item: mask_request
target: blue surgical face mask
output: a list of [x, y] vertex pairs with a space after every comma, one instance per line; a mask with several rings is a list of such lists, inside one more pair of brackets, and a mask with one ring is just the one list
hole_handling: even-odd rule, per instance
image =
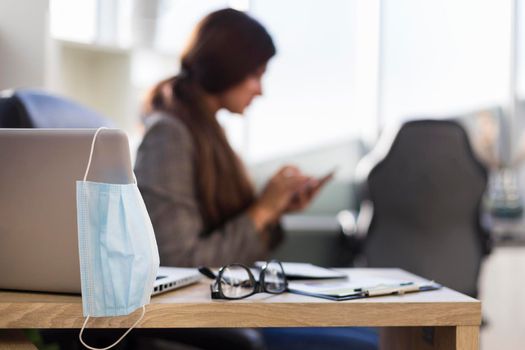
[[82, 334], [89, 317], [116, 316], [127, 315], [142, 307], [142, 316], [121, 338], [110, 347], [115, 345], [135, 326], [140, 322], [145, 312], [145, 305], [149, 304], [153, 286], [159, 268], [159, 256], [152, 225], [136, 183], [128, 184], [115, 184], [92, 182], [87, 181], [96, 139], [102, 128], [97, 130], [93, 138], [88, 163], [83, 181], [77, 181], [77, 214], [80, 267], [83, 313], [86, 318], [79, 336], [81, 342], [89, 348], [82, 339]]

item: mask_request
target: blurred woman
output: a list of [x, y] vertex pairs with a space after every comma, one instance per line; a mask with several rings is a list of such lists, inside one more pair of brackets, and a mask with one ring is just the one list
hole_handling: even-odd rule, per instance
[[279, 218], [285, 213], [302, 209], [309, 203], [322, 184], [318, 181], [303, 175], [296, 167], [288, 166], [278, 171], [270, 180], [260, 195], [256, 195], [252, 184], [242, 163], [230, 145], [217, 119], [217, 112], [222, 109], [241, 115], [256, 97], [262, 94], [262, 80], [268, 62], [276, 51], [271, 37], [258, 22], [244, 13], [231, 9], [225, 9], [210, 14], [200, 22], [181, 58], [180, 74], [161, 82], [151, 91], [144, 105], [146, 132], [138, 151], [135, 170], [139, 186], [155, 229], [162, 266], [197, 266], [202, 265], [218, 267], [233, 262], [250, 264], [257, 260], [266, 259], [269, 251], [282, 240]]

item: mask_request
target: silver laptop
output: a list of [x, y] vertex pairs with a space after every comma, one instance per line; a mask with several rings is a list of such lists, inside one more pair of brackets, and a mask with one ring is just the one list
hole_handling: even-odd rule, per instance
[[[89, 155], [90, 148], [95, 129], [0, 129], [0, 289], [77, 293], [81, 291], [79, 265], [76, 213], [76, 191], [75, 182], [83, 178]], [[117, 129], [110, 129], [100, 132], [96, 142], [88, 180], [93, 181], [124, 184], [133, 182], [133, 175], [128, 140], [125, 133]], [[196, 269], [161, 267], [152, 293], [156, 294], [197, 282], [201, 277]]]

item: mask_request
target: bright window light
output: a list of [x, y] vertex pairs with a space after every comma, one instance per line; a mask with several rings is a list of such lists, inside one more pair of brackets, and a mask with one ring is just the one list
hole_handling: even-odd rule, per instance
[[97, 0], [50, 0], [50, 25], [51, 35], [53, 38], [79, 42], [84, 43], [91, 43], [95, 41], [97, 33]]
[[384, 1], [382, 68], [383, 78], [382, 122], [386, 123], [418, 117], [439, 116], [451, 117], [455, 114], [473, 111], [489, 107], [507, 105], [509, 96], [510, 32], [511, 0], [497, 0], [489, 1], [467, 0], [460, 1], [448, 0], [432, 1], [401, 0], [397, 1]]

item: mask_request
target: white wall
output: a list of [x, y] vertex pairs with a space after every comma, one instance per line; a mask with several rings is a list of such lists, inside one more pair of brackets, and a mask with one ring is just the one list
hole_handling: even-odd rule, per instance
[[135, 102], [136, 98], [132, 93], [130, 82], [130, 57], [127, 52], [113, 51], [106, 51], [91, 49], [87, 46], [77, 46], [63, 43], [57, 45], [57, 58], [60, 62], [60, 69], [55, 76], [60, 84], [57, 92], [98, 111], [115, 122], [116, 126], [130, 131], [138, 120], [138, 114]]
[[0, 89], [20, 87], [44, 87], [46, 83], [46, 47], [48, 39], [48, 0], [0, 0]]

